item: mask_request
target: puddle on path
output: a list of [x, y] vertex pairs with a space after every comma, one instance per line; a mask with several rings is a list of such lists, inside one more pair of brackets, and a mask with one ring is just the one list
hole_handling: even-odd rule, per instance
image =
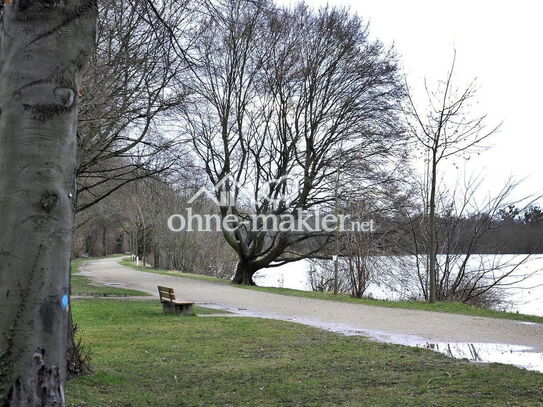
[[397, 344], [428, 349], [445, 354], [450, 357], [461, 359], [467, 359], [474, 362], [483, 363], [500, 363], [512, 365], [534, 371], [543, 372], [543, 353], [534, 351], [529, 347], [517, 345], [490, 343], [482, 343], [440, 342], [428, 341], [420, 337], [409, 335], [393, 334], [381, 331], [360, 329], [348, 324], [332, 323], [327, 323], [320, 321], [301, 318], [292, 318], [276, 315], [257, 312], [239, 308], [205, 303], [199, 305], [209, 308], [224, 310], [241, 317], [254, 317], [294, 322], [349, 336], [365, 336], [380, 342]]
[[444, 354], [450, 357], [462, 359], [463, 358], [476, 362], [495, 362], [513, 365], [530, 370], [538, 371], [543, 373], [543, 353], [533, 352], [530, 347], [515, 345], [488, 343], [464, 343], [426, 342], [415, 344], [415, 346], [433, 350]]

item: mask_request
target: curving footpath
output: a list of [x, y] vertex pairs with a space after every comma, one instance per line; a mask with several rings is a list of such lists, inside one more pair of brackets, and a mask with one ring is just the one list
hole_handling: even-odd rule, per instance
[[211, 304], [228, 309], [234, 308], [243, 315], [273, 318], [298, 322], [331, 330], [348, 332], [353, 331], [388, 342], [409, 344], [415, 340], [438, 342], [498, 343], [532, 347], [535, 352], [543, 352], [543, 324], [526, 323], [517, 321], [424, 311], [388, 308], [295, 297], [238, 288], [223, 284], [181, 277], [142, 272], [119, 264], [120, 257], [87, 261], [80, 267], [82, 275], [88, 276], [97, 283], [103, 284], [120, 283], [123, 287], [144, 291], [157, 297], [157, 285], [173, 287], [178, 298], [189, 300], [202, 304]]

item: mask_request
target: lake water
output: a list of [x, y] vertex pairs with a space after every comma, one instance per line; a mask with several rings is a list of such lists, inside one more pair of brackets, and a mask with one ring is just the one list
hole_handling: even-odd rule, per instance
[[[503, 283], [512, 284], [499, 288], [505, 300], [503, 307], [507, 311], [543, 316], [543, 255], [534, 255], [513, 271], [511, 275], [505, 279]], [[397, 272], [401, 266], [404, 270], [406, 264], [415, 264], [406, 255], [401, 262], [389, 260], [399, 258], [381, 258], [375, 261], [377, 278], [375, 282], [370, 283], [366, 293], [371, 298], [394, 300], [409, 299], [420, 295], [418, 287], [408, 278], [396, 278], [395, 275], [401, 275]], [[254, 278], [256, 283], [261, 286], [289, 288], [310, 291], [309, 272], [313, 263], [309, 260], [303, 260], [274, 268], [260, 271]], [[512, 255], [482, 255], [473, 257], [471, 261], [476, 268], [480, 264], [485, 264], [488, 268], [491, 264], [500, 266], [497, 274], [504, 273], [513, 268], [524, 257]], [[380, 269], [387, 270], [386, 274], [378, 274]]]

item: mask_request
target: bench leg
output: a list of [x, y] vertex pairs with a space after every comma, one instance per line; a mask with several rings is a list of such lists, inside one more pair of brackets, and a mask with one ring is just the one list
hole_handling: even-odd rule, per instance
[[175, 308], [172, 303], [164, 302], [161, 304], [163, 305], [163, 309], [164, 313], [173, 313], [175, 312]]
[[164, 314], [165, 313], [173, 313], [179, 315], [191, 315], [193, 311], [192, 309], [192, 305], [188, 305], [174, 304], [167, 302], [162, 302]]
[[183, 312], [182, 310], [183, 315], [192, 315], [193, 312], [192, 307], [194, 306], [190, 305], [184, 305], [183, 308]]
[[185, 315], [185, 316], [193, 314], [192, 313], [192, 305], [186, 305], [176, 304], [175, 306], [174, 313], [180, 315]]

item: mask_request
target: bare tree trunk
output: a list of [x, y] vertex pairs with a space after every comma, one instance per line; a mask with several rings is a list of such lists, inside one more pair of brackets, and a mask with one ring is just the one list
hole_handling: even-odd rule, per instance
[[160, 269], [161, 263], [161, 241], [159, 240], [157, 240], [154, 250], [154, 268], [156, 269]]
[[107, 247], [108, 243], [107, 242], [107, 227], [103, 227], [102, 230], [102, 236], [103, 254], [104, 256], [108, 256], [108, 252]]
[[437, 289], [436, 285], [437, 281], [436, 268], [436, 260], [437, 252], [436, 248], [437, 244], [436, 239], [435, 211], [436, 203], [436, 183], [437, 171], [436, 154], [434, 150], [432, 160], [432, 173], [430, 183], [429, 214], [428, 225], [429, 233], [429, 245], [428, 249], [429, 263], [429, 302], [434, 304], [437, 300]]
[[237, 266], [235, 275], [232, 281], [233, 284], [241, 285], [245, 285], [256, 286], [256, 284], [253, 279], [254, 274], [259, 270], [257, 268], [251, 267], [249, 263], [243, 261], [239, 261]]
[[69, 276], [73, 226], [76, 155], [76, 134], [78, 95], [82, 72], [93, 49], [97, 9], [95, 0], [16, 0], [5, 4], [0, 36], [0, 210], [2, 222], [0, 230], [0, 371], [0, 405], [14, 407], [48, 407], [65, 405], [64, 392], [66, 373], [66, 347], [69, 318]]

